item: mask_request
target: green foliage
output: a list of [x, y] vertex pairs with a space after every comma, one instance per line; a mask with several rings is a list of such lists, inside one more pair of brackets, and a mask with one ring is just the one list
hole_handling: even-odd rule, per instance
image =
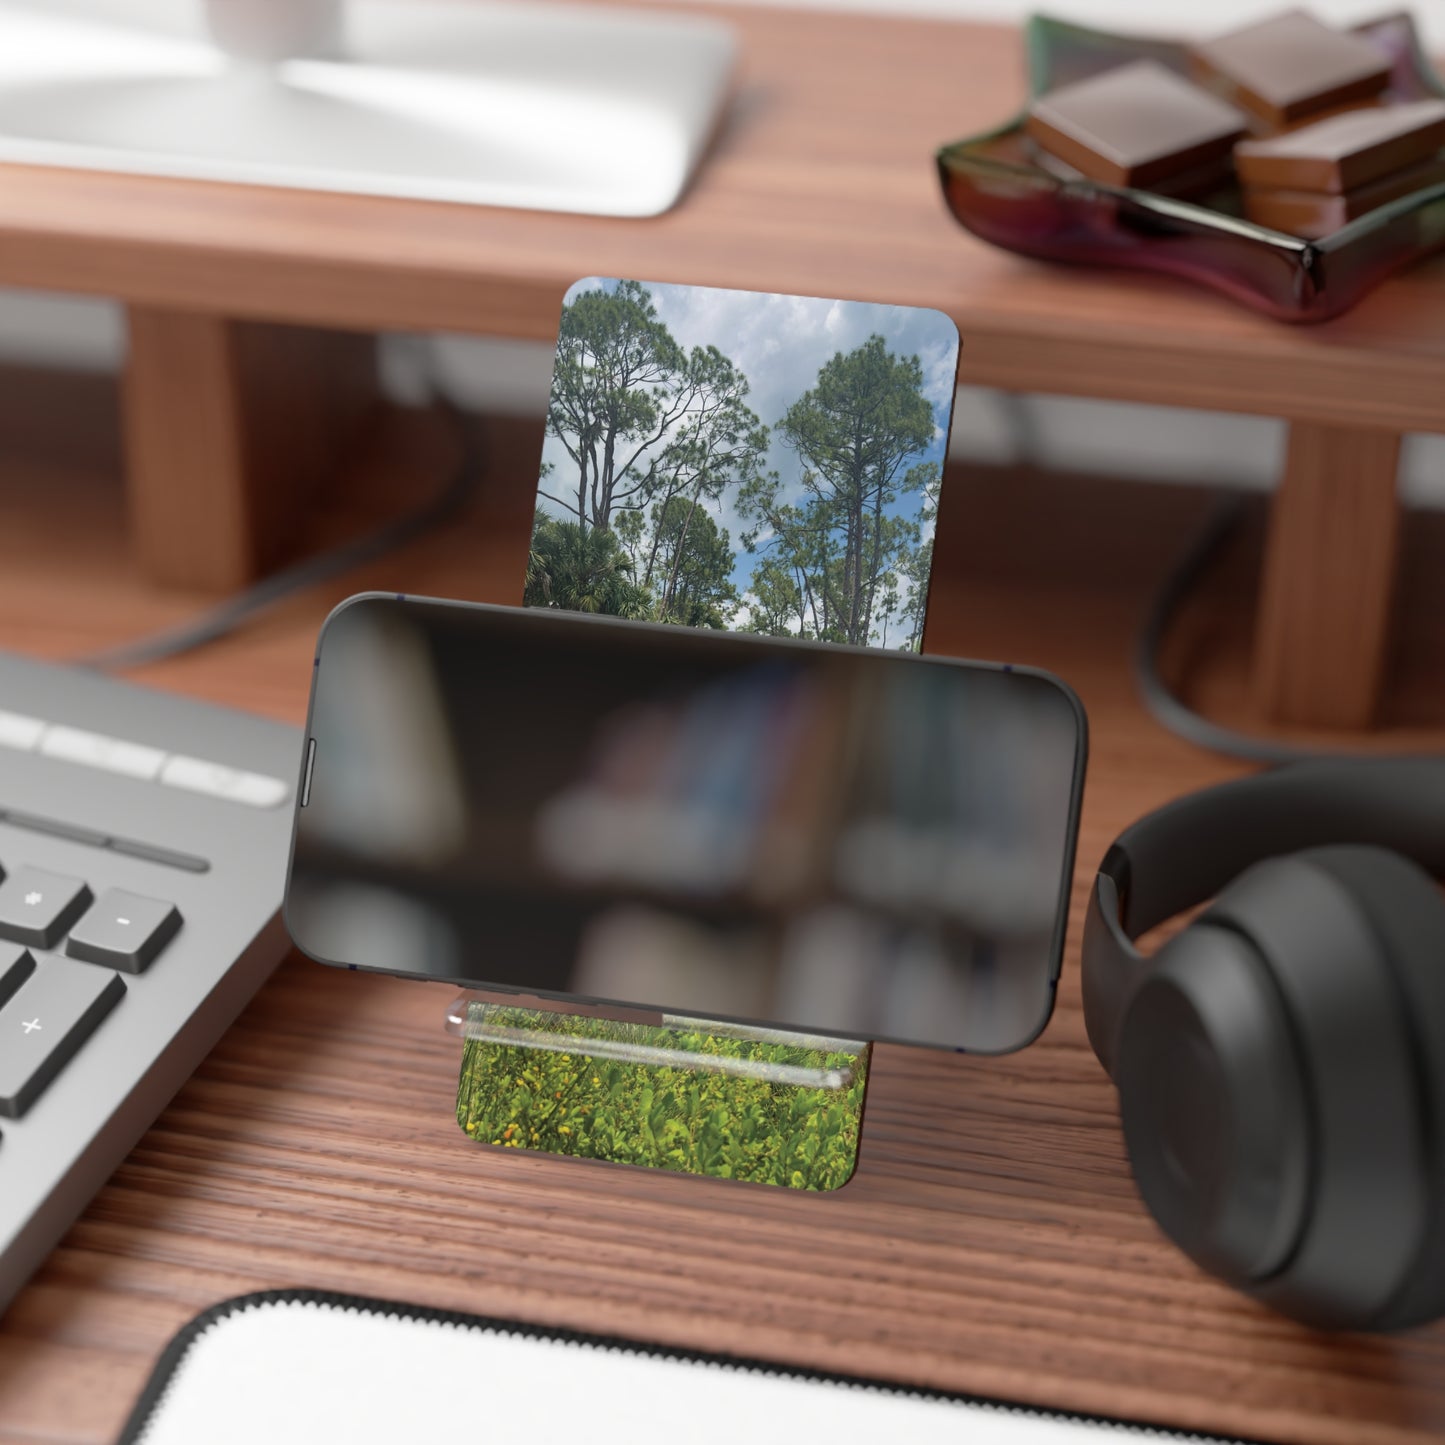
[[[575, 490], [564, 481], [542, 494], [575, 516], [580, 527], [609, 528], [620, 513], [662, 506], [679, 497], [716, 503], [724, 490], [753, 474], [767, 446], [768, 431], [744, 402], [750, 387], [747, 377], [715, 346], [697, 347], [687, 354], [659, 319], [650, 293], [636, 281], [622, 281], [612, 293], [602, 289], [580, 293], [563, 310], [546, 427], [577, 466]], [[655, 555], [649, 555], [643, 586], [656, 587], [667, 614], [672, 577], [666, 572], [654, 578]]]
[[727, 534], [714, 526], [706, 538], [694, 538], [694, 529], [711, 520], [707, 508], [717, 508], [726, 492], [746, 485], [758, 473], [768, 445], [769, 431], [744, 402], [750, 388], [748, 378], [714, 346], [694, 348], [688, 360], [685, 383], [689, 393], [688, 409], [651, 465], [644, 496], [650, 503], [650, 534], [638, 558], [640, 578], [658, 595], [658, 620], [686, 622], [688, 612], [702, 605], [727, 603], [721, 626], [726, 625], [737, 596], [723, 597], [714, 578], [721, 563], [725, 580], [735, 561]]
[[615, 525], [615, 532], [633, 560], [634, 571], [642, 573], [643, 585], [657, 593], [653, 615], [656, 620], [717, 629], [727, 628], [740, 598], [731, 580], [735, 558], [727, 529], [720, 527], [695, 497], [674, 495], [654, 505], [646, 520], [640, 512], [623, 513]]
[[768, 636], [807, 635], [807, 611], [802, 590], [796, 574], [780, 556], [766, 552], [757, 562], [751, 579], [749, 616], [742, 630]]
[[658, 319], [650, 293], [636, 281], [624, 281], [612, 292], [599, 289], [582, 293], [563, 309], [547, 421], [547, 432], [558, 438], [578, 469], [574, 491], [551, 497], [575, 515], [579, 526], [607, 528], [614, 505], [629, 500], [642, 484], [646, 468], [639, 466], [648, 448], [659, 441], [678, 417], [671, 393], [686, 358], [664, 324]]
[[811, 1190], [832, 1190], [849, 1180], [855, 1165], [869, 1055], [750, 1040], [708, 1030], [654, 1027], [517, 1009], [491, 1010], [491, 1021], [513, 1028], [539, 1028], [584, 1039], [615, 1039], [725, 1057], [853, 1070], [852, 1082], [840, 1090], [797, 1087], [709, 1071], [621, 1062], [473, 1040], [466, 1042], [458, 1093], [458, 1123], [471, 1138], [491, 1144]]
[[652, 616], [653, 600], [648, 591], [633, 580], [631, 560], [612, 533], [539, 514], [535, 525], [524, 588], [524, 603], [528, 606], [543, 606], [636, 619]]
[[906, 650], [920, 651], [925, 619], [927, 595], [933, 560], [934, 546], [932, 525], [936, 523], [941, 489], [941, 470], [936, 463], [925, 463], [911, 468], [905, 479], [905, 490], [921, 492], [924, 500], [919, 519], [921, 525], [928, 528], [927, 538], [910, 551], [906, 551], [898, 558], [898, 574], [908, 590], [898, 605], [898, 614], [906, 629], [906, 640], [901, 644]]
[[739, 494], [739, 510], [757, 525], [741, 539], [751, 551], [763, 537], [764, 558], [755, 572], [752, 590], [763, 600], [762, 613], [798, 616], [797, 632], [821, 640], [864, 645], [875, 640], [875, 630], [904, 608], [912, 639], [914, 590], [905, 602], [898, 591], [900, 577], [918, 575], [923, 544], [918, 521], [888, 513], [902, 492], [926, 491], [939, 472], [935, 463], [904, 467], [931, 443], [935, 425], [932, 409], [923, 393], [922, 368], [918, 356], [898, 357], [888, 351], [884, 338], [875, 334], [851, 353], [838, 353], [820, 369], [815, 386], [790, 407], [778, 429], [804, 462], [802, 502], [785, 502], [778, 473], [752, 476]]

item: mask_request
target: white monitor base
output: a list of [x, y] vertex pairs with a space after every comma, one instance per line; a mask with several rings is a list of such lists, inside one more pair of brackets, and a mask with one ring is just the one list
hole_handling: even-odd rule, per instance
[[405, 0], [355, 0], [346, 8], [342, 59], [289, 59], [271, 67], [232, 61], [209, 41], [199, 4], [179, 0], [43, 0], [34, 4], [0, 2], [0, 160], [345, 192], [618, 216], [652, 216], [675, 204], [706, 146], [726, 96], [735, 49], [730, 31], [710, 21], [548, 4]]

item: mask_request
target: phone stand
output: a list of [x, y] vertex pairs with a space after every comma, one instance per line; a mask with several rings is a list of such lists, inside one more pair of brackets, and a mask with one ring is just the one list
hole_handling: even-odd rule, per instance
[[871, 1045], [867, 1043], [672, 1015], [651, 1015], [647, 1022], [549, 1011], [462, 994], [447, 1011], [446, 1029], [464, 1041], [457, 1109], [458, 1124], [468, 1136], [482, 1143], [816, 1191], [836, 1189], [851, 1178], [856, 1162]]

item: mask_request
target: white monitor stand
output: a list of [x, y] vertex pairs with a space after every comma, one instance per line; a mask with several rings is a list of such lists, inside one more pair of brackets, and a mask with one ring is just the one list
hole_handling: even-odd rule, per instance
[[736, 47], [727, 27], [697, 18], [512, 0], [175, 0], [0, 0], [0, 160], [369, 194], [619, 216], [657, 215], [677, 201], [706, 147], [726, 97]]

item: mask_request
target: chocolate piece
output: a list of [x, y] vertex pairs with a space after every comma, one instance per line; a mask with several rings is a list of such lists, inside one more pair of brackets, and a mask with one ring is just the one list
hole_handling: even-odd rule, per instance
[[1358, 217], [1420, 189], [1445, 182], [1445, 154], [1438, 155], [1341, 194], [1282, 189], [1249, 188], [1244, 191], [1245, 214], [1251, 222], [1306, 239], [1320, 239], [1336, 231]]
[[1119, 186], [1144, 187], [1227, 158], [1235, 141], [1245, 132], [1245, 119], [1237, 110], [1155, 61], [1138, 61], [1061, 88], [1035, 100], [1026, 127], [1039, 145], [1092, 179]]
[[[1199, 201], [1224, 189], [1237, 190], [1232, 156], [1224, 155], [1210, 160], [1204, 164], [1153, 182], [1148, 189], [1152, 194], [1173, 199]], [[1085, 181], [1090, 179], [1081, 171], [1037, 144], [1029, 142], [1028, 161], [1039, 169], [1063, 181]]]
[[1346, 112], [1278, 137], [1241, 142], [1235, 149], [1235, 165], [1241, 180], [1245, 185], [1313, 192], [1343, 193], [1429, 158], [1445, 146], [1445, 101], [1429, 99], [1396, 106]]
[[1392, 100], [1388, 89], [1372, 97], [1331, 105], [1276, 126], [1270, 125], [1256, 116], [1251, 116], [1253, 134], [1259, 138], [1290, 133], [1340, 115], [1384, 108], [1399, 102]]
[[1374, 96], [1388, 84], [1390, 63], [1380, 51], [1359, 36], [1329, 28], [1302, 11], [1293, 11], [1194, 46], [1192, 52], [1197, 72], [1223, 95], [1277, 126], [1329, 107]]

